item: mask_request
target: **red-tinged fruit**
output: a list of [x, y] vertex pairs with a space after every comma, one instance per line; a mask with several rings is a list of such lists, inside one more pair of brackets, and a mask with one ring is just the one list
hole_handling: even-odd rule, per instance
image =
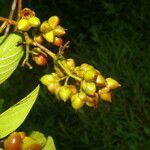
[[62, 38], [56, 37], [55, 36], [53, 44], [58, 47], [62, 46], [63, 42]]
[[46, 66], [48, 62], [48, 59], [46, 55], [42, 54], [33, 54], [32, 58], [35, 63], [40, 66]]
[[10, 135], [4, 142], [4, 146], [5, 150], [21, 150], [21, 147], [22, 139], [19, 133], [18, 132], [14, 132], [11, 134]]

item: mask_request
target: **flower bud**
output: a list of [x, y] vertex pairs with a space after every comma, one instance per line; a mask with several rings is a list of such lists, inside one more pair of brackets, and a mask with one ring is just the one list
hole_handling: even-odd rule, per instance
[[62, 46], [63, 42], [62, 38], [55, 37], [54, 40], [53, 44], [58, 47]]
[[60, 26], [58, 26], [52, 31], [54, 31], [54, 35], [60, 37], [62, 36], [66, 33], [64, 28]]
[[73, 95], [72, 94], [71, 101], [72, 107], [76, 110], [80, 109], [84, 104], [85, 103], [86, 95], [84, 92], [79, 92], [81, 93], [77, 93]]
[[49, 24], [52, 29], [53, 29], [59, 24], [60, 20], [58, 16], [53, 16], [49, 18], [48, 21]]
[[51, 43], [55, 42], [54, 41], [54, 35], [53, 31], [50, 31], [48, 32], [43, 35], [46, 40]]
[[34, 16], [34, 17], [29, 18], [29, 20], [28, 21], [31, 27], [38, 27], [40, 24], [40, 19], [39, 18]]
[[58, 93], [57, 93], [60, 99], [61, 99], [65, 102], [69, 99], [72, 93], [71, 89], [70, 88], [66, 86], [62, 86], [61, 88], [60, 86]]
[[33, 60], [37, 65], [42, 66], [46, 66], [48, 62], [47, 58], [48, 60], [47, 56], [46, 56], [43, 54], [33, 54], [32, 57]]
[[45, 21], [41, 24], [40, 29], [40, 31], [44, 33], [51, 31], [51, 28], [47, 21]]
[[28, 31], [31, 27], [27, 19], [20, 19], [18, 22], [17, 26], [18, 30], [23, 31]]
[[56, 94], [61, 86], [59, 82], [51, 82], [51, 83], [47, 85], [48, 91], [52, 94]]
[[55, 73], [51, 73], [53, 74], [47, 74], [41, 77], [40, 82], [41, 80], [42, 84], [46, 85], [47, 87], [50, 83], [55, 82], [57, 82], [59, 78], [58, 77]]
[[84, 75], [84, 79], [87, 81], [94, 81], [97, 75], [97, 71], [96, 73], [95, 69], [93, 69], [85, 71]]
[[100, 74], [99, 74], [96, 79], [96, 85], [100, 87], [106, 86], [105, 85], [106, 81], [104, 77]]
[[30, 137], [25, 137], [23, 140], [22, 147], [21, 145], [21, 150], [42, 150], [41, 145], [33, 139]]
[[121, 86], [117, 81], [112, 78], [107, 78], [106, 81], [106, 86], [112, 90], [117, 88]]
[[22, 141], [20, 134], [18, 132], [14, 132], [10, 134], [8, 138], [4, 141], [4, 146], [5, 150], [20, 150], [21, 149], [21, 145]]
[[86, 94], [92, 96], [95, 94], [96, 90], [96, 86], [94, 82], [88, 82], [84, 81], [81, 83], [81, 87]]

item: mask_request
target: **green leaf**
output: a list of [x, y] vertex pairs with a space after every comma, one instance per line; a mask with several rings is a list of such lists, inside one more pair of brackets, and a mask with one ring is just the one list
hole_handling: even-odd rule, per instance
[[38, 95], [39, 89], [39, 84], [31, 93], [17, 103], [13, 106], [11, 107], [0, 115], [0, 139], [6, 136], [18, 128], [23, 122], [27, 116], [31, 109]]
[[52, 137], [50, 136], [48, 136], [46, 143], [43, 149], [41, 150], [56, 150], [56, 148]]
[[42, 133], [38, 131], [33, 131], [30, 135], [30, 137], [37, 141], [42, 147], [44, 146], [46, 142], [46, 138], [43, 133]]
[[[20, 35], [13, 33], [14, 34], [10, 34], [0, 46], [0, 84], [4, 82], [14, 71], [17, 67], [21, 58], [22, 58], [23, 54], [23, 47], [21, 46], [17, 46], [18, 42], [21, 42], [22, 41], [22, 37]], [[1, 38], [3, 38], [2, 36]]]
[[4, 36], [0, 36], [0, 46], [4, 40], [6, 36], [2, 35]]

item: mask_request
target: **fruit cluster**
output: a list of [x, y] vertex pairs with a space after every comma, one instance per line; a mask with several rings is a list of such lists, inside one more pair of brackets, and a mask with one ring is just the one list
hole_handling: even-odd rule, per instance
[[25, 132], [14, 132], [10, 134], [8, 138], [4, 141], [4, 150], [42, 150], [43, 145], [40, 143], [35, 139], [30, 136], [26, 136]]
[[92, 66], [88, 64], [82, 64], [79, 66], [75, 66], [75, 64], [74, 60], [70, 58], [71, 59], [66, 59], [58, 60], [54, 67], [55, 72], [53, 73], [44, 75], [40, 80], [43, 84], [47, 86], [48, 90], [51, 94], [55, 94], [56, 96], [59, 100], [63, 100], [65, 102], [69, 100], [70, 98], [72, 107], [76, 110], [80, 109], [85, 104], [90, 107], [96, 107], [98, 104], [100, 99], [104, 101], [111, 102], [111, 100], [112, 90], [113, 90], [121, 86], [117, 81], [111, 78], [104, 78], [100, 72]]

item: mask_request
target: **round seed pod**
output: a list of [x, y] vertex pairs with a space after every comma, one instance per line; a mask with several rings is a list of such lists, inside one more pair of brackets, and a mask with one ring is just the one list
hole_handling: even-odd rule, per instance
[[17, 29], [21, 31], [28, 31], [31, 27], [27, 19], [20, 19], [17, 24]]
[[60, 20], [58, 16], [51, 16], [48, 20], [49, 26], [53, 29], [59, 24]]
[[4, 146], [5, 150], [20, 150], [21, 148], [22, 139], [19, 133], [18, 132], [14, 132], [11, 134], [10, 135], [4, 142]]
[[121, 86], [117, 81], [112, 78], [106, 78], [106, 86], [112, 90], [117, 88]]
[[96, 90], [96, 86], [94, 82], [87, 82], [84, 80], [81, 84], [81, 89], [88, 95], [93, 96], [95, 94]]
[[72, 92], [70, 88], [66, 86], [62, 86], [61, 88], [60, 86], [58, 93], [57, 94], [59, 98], [65, 102], [69, 99], [72, 93]]
[[40, 24], [40, 19], [39, 18], [34, 16], [34, 17], [29, 18], [29, 20], [28, 21], [31, 27], [38, 27]]

